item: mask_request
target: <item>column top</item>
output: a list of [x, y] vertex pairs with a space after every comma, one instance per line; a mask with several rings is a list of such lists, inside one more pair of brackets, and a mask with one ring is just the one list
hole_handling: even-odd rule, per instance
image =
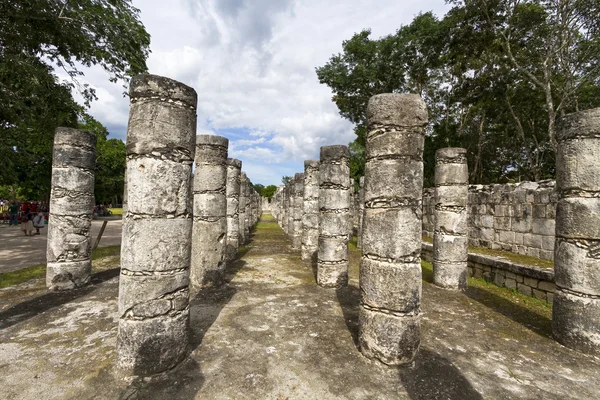
[[562, 141], [577, 138], [596, 138], [600, 139], [600, 108], [596, 108], [568, 114], [559, 120], [557, 124], [557, 130], [556, 137], [558, 141]]
[[441, 148], [436, 151], [435, 156], [436, 163], [445, 163], [466, 164], [467, 162], [466, 156], [467, 150], [464, 148], [455, 148], [450, 147], [446, 148]]
[[197, 135], [196, 138], [196, 145], [210, 145], [215, 146], [228, 147], [229, 140], [226, 138], [221, 136], [215, 135]]
[[333, 145], [329, 146], [324, 146], [320, 148], [320, 158], [321, 162], [326, 161], [337, 161], [344, 158], [349, 158], [350, 155], [348, 146], [340, 145]]
[[131, 80], [129, 88], [129, 94], [132, 101], [147, 98], [155, 98], [160, 100], [173, 101], [178, 101], [196, 110], [197, 102], [197, 94], [194, 89], [182, 83], [169, 78], [150, 74], [135, 75]]
[[423, 126], [427, 125], [428, 119], [428, 113], [426, 105], [419, 95], [413, 94], [384, 93], [373, 96], [369, 99], [367, 107], [367, 115], [368, 125]]
[[70, 145], [80, 147], [90, 147], [95, 149], [96, 143], [96, 136], [94, 133], [86, 131], [73, 128], [65, 127], [57, 127], [55, 133], [54, 144], [63, 145]]
[[319, 161], [317, 160], [305, 160], [304, 163], [305, 170], [308, 168], [318, 168], [319, 166]]
[[238, 169], [241, 169], [242, 165], [242, 161], [238, 159], [232, 158], [227, 158], [226, 163], [228, 166], [232, 166]]

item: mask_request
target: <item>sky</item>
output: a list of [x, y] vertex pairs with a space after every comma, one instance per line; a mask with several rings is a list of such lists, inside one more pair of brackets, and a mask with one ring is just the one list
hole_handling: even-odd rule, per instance
[[[442, 0], [152, 0], [133, 0], [133, 5], [141, 10], [141, 20], [151, 36], [151, 53], [147, 61], [149, 73], [171, 78], [193, 87], [198, 93], [198, 117], [197, 134], [214, 134], [229, 138], [229, 157], [242, 159], [242, 169], [254, 183], [281, 185], [281, 177], [303, 171], [303, 160], [318, 159], [320, 146], [349, 143], [354, 140], [353, 125], [340, 116], [329, 88], [319, 83], [314, 68], [324, 65], [332, 55], [342, 52], [342, 42], [363, 29], [371, 29], [373, 39], [393, 33], [402, 25], [408, 25], [419, 12], [432, 11], [440, 17], [450, 8]], [[122, 83], [109, 83], [107, 74], [100, 67], [82, 68], [85, 73], [84, 81], [95, 88], [98, 99], [93, 102], [89, 112], [109, 129], [110, 137], [125, 139], [130, 101], [123, 95]]]

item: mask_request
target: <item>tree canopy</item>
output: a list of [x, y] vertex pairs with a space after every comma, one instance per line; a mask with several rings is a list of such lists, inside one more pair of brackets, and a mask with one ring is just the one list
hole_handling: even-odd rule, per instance
[[[45, 0], [5, 0], [0, 3], [0, 185], [12, 188], [11, 192], [32, 199], [48, 198], [51, 169], [51, 152], [55, 129], [59, 126], [78, 127], [80, 123], [87, 125], [89, 120], [84, 107], [76, 104], [70, 91], [75, 88], [84, 96], [86, 106], [95, 99], [95, 89], [79, 81], [83, 74], [79, 66], [99, 65], [107, 72], [109, 80], [127, 85], [129, 76], [147, 71], [146, 61], [149, 51], [150, 37], [139, 19], [139, 12], [129, 1], [95, 0], [65, 1]], [[105, 159], [104, 151], [111, 153], [119, 146], [112, 139], [99, 146], [100, 159]], [[62, 70], [70, 78], [62, 81], [57, 75], [55, 68]], [[98, 140], [107, 139], [104, 134]], [[102, 174], [96, 179], [102, 182]]]
[[455, 146], [467, 148], [471, 183], [484, 183], [542, 179], [554, 176], [555, 154], [555, 121], [563, 114], [582, 109], [600, 106], [600, 10], [600, 0], [528, 0], [452, 0], [453, 8], [441, 19], [429, 12], [416, 16], [409, 25], [400, 27], [396, 32], [378, 39], [371, 39], [369, 30], [363, 30], [342, 43], [343, 52], [332, 56], [326, 64], [316, 69], [319, 80], [333, 90], [333, 98], [342, 116], [355, 123], [356, 140], [351, 145], [351, 173], [356, 180], [363, 174], [366, 125], [366, 106], [369, 98], [376, 94], [410, 92], [420, 94], [428, 106], [430, 117], [425, 146], [425, 183], [431, 185], [433, 180], [435, 151], [440, 147]]
[[275, 193], [277, 189], [277, 186], [273, 185], [269, 185], [265, 187], [264, 187], [261, 193], [261, 196], [264, 197], [268, 198], [272, 198]]

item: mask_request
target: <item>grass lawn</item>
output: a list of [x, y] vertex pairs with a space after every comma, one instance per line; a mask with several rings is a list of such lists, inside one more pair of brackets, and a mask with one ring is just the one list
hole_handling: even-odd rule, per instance
[[[0, 274], [0, 289], [19, 284], [32, 279], [45, 277], [46, 271], [46, 264], [38, 265], [29, 267], [15, 271], [8, 272]], [[118, 246], [111, 246], [98, 248], [92, 252], [92, 260], [95, 260], [120, 254], [121, 245]]]

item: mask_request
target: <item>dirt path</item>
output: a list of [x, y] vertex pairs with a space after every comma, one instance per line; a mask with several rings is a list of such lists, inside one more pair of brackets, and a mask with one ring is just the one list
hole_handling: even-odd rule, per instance
[[242, 257], [228, 267], [228, 285], [219, 289], [206, 290], [191, 302], [192, 340], [189, 357], [173, 371], [152, 379], [127, 380], [117, 377], [113, 368], [117, 324], [116, 305], [118, 289], [117, 265], [115, 260], [97, 266], [93, 286], [68, 294], [48, 294], [34, 282], [16, 288], [0, 290], [0, 383], [4, 398], [38, 400], [54, 398], [101, 399], [412, 399], [595, 399], [600, 391], [599, 360], [580, 355], [559, 345], [547, 336], [550, 320], [535, 315], [516, 304], [505, 304], [478, 289], [472, 289], [465, 294], [444, 291], [424, 282], [422, 346], [415, 364], [412, 368], [392, 368], [362, 357], [356, 347], [360, 293], [358, 287], [358, 253], [353, 250], [350, 287], [337, 290], [322, 289], [315, 285], [312, 268], [300, 261], [299, 253], [290, 249], [290, 242], [270, 216], [263, 216], [248, 247], [242, 249]]
[[[31, 237], [24, 235], [19, 226], [9, 226], [4, 224], [0, 226], [0, 273], [13, 271], [27, 267], [46, 263], [47, 231], [47, 227], [40, 230], [40, 235], [35, 235]], [[103, 234], [99, 247], [104, 247], [116, 245], [120, 245], [122, 223], [120, 219], [116, 218], [108, 219], [107, 226]], [[102, 226], [103, 221], [95, 219], [92, 223], [92, 239], [94, 243]]]

